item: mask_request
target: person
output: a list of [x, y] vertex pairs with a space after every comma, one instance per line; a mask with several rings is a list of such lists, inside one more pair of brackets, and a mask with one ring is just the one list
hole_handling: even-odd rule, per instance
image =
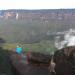
[[22, 48], [19, 46], [16, 47], [16, 52], [17, 54], [21, 54], [22, 52]]
[[51, 61], [50, 59], [49, 71], [49, 75], [56, 75], [55, 69], [55, 65], [56, 65], [53, 58], [54, 52], [50, 53], [52, 54]]

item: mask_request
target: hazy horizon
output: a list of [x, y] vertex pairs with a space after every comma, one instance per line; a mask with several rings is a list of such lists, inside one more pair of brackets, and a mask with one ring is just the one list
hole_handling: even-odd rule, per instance
[[65, 8], [61, 9], [57, 8], [59, 9], [1, 9], [0, 10], [29, 10], [27, 11], [32, 10], [34, 11], [35, 10], [37, 11], [38, 10], [65, 10], [70, 9], [71, 10], [75, 10], [75, 8]]

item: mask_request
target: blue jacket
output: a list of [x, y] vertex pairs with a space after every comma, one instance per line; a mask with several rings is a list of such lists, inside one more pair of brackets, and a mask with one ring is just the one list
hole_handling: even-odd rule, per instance
[[22, 48], [21, 47], [17, 47], [16, 49], [16, 53], [21, 54], [22, 50]]

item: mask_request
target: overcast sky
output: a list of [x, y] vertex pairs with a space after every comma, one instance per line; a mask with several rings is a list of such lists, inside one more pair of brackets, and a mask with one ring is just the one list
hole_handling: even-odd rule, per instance
[[75, 0], [0, 0], [0, 9], [61, 9], [66, 8], [64, 9], [69, 8], [75, 8]]

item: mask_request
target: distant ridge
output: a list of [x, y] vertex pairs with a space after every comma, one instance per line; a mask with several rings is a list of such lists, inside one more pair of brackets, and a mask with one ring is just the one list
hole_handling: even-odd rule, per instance
[[[40, 41], [40, 40], [45, 38], [46, 39], [51, 37], [46, 37], [46, 35], [47, 33], [52, 34], [56, 32], [61, 31], [67, 30], [71, 28], [74, 28], [75, 30], [75, 9], [50, 9], [34, 10], [27, 10], [19, 9], [21, 10], [17, 9], [12, 9], [8, 10], [0, 10], [0, 36], [6, 40], [8, 42], [23, 42], [24, 44], [24, 41], [27, 43], [37, 42]], [[51, 38], [54, 38], [52, 37], [56, 35], [54, 35], [53, 34]]]

